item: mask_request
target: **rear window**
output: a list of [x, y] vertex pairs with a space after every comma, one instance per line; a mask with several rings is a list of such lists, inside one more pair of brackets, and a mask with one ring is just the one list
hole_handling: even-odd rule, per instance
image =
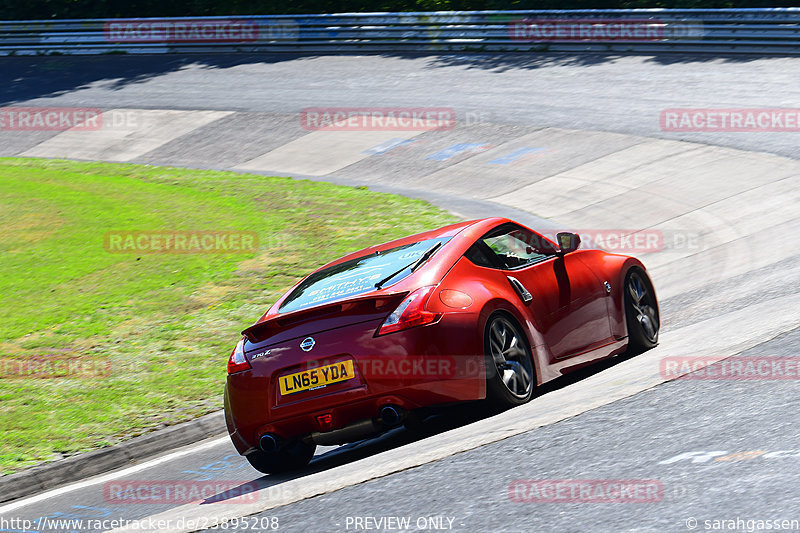
[[290, 312], [365, 293], [374, 290], [376, 284], [396, 272], [398, 273], [382, 285], [386, 287], [398, 282], [412, 273], [410, 268], [425, 252], [438, 243], [446, 243], [451, 237], [429, 239], [383, 251], [379, 254], [372, 254], [347, 261], [312, 274], [292, 291], [280, 307], [279, 312]]

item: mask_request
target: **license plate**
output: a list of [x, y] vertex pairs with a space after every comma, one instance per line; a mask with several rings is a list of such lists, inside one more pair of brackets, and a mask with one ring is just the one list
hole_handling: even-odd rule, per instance
[[354, 368], [352, 360], [347, 360], [279, 377], [279, 387], [282, 395], [287, 395], [322, 387], [354, 378]]

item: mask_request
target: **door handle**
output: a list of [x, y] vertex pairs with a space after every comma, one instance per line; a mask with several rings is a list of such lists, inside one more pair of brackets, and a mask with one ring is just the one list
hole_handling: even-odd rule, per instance
[[533, 298], [532, 294], [528, 291], [520, 281], [514, 277], [510, 276], [507, 276], [509, 281], [523, 301], [526, 304], [530, 302]]

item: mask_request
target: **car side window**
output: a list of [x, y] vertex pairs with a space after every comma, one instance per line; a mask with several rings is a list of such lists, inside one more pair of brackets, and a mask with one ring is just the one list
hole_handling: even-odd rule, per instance
[[475, 265], [490, 268], [499, 268], [500, 266], [497, 259], [491, 249], [488, 248], [482, 241], [478, 241], [465, 253], [465, 257], [475, 264]]
[[515, 269], [547, 259], [555, 254], [555, 250], [552, 244], [538, 234], [515, 225], [505, 225], [487, 234], [481, 240], [496, 256], [503, 268]]

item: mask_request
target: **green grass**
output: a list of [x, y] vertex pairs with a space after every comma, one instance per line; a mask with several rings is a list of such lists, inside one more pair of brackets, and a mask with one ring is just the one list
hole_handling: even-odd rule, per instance
[[[71, 377], [40, 379], [4, 376], [0, 380], [0, 465], [4, 474], [41, 462], [116, 443], [155, 428], [180, 422], [221, 408], [227, 358], [242, 329], [256, 320], [278, 296], [311, 270], [349, 251], [455, 221], [452, 216], [423, 202], [356, 188], [285, 178], [134, 165], [0, 158], [0, 358], [30, 361], [55, 353], [110, 362], [110, 374], [91, 379]], [[259, 244], [258, 252], [231, 254], [172, 254], [110, 253], [104, 247], [105, 232], [129, 230], [160, 231], [196, 230], [256, 232]]]

